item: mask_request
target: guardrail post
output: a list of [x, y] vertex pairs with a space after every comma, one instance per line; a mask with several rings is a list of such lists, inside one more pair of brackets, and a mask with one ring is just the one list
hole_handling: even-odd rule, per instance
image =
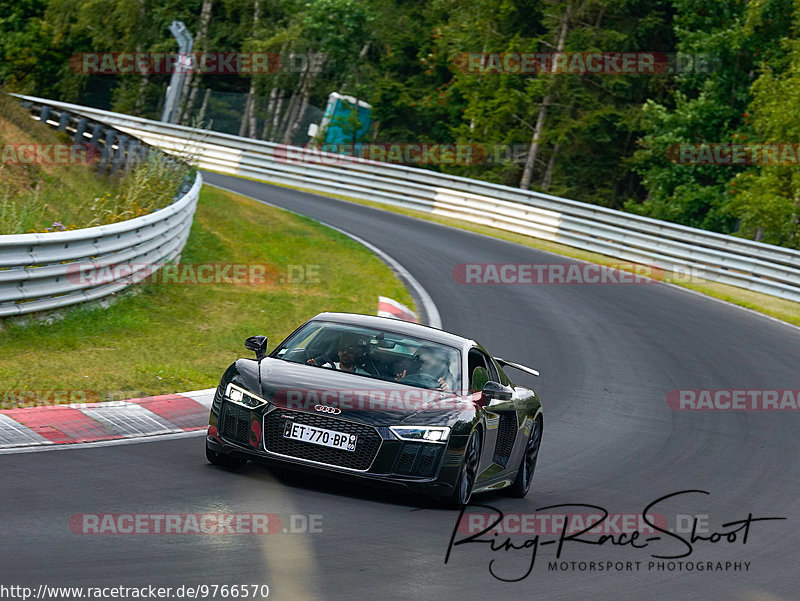
[[112, 150], [110, 144], [113, 134], [112, 130], [100, 127], [100, 131], [97, 137], [97, 143], [100, 149], [100, 158], [98, 162], [98, 171], [104, 171], [108, 166]]
[[128, 136], [121, 134], [116, 134], [117, 142], [117, 150], [114, 154], [114, 157], [111, 163], [110, 173], [113, 174], [123, 165], [126, 159]]
[[101, 144], [99, 143], [101, 142], [100, 138], [103, 128], [102, 124], [98, 123], [94, 125], [92, 132], [92, 142], [100, 149]]
[[138, 154], [140, 150], [140, 144], [138, 140], [132, 139], [129, 144], [127, 148], [126, 156], [125, 161], [125, 165], [124, 169], [126, 173], [130, 171], [134, 166], [137, 162], [138, 158]]
[[44, 124], [47, 122], [51, 109], [48, 105], [43, 105], [40, 112], [40, 122]]
[[59, 124], [57, 128], [58, 131], [65, 131], [71, 116], [67, 111], [62, 111], [59, 120]]
[[88, 123], [86, 118], [80, 118], [77, 125], [76, 132], [73, 138], [73, 141], [78, 144], [83, 143], [84, 141], [84, 132], [86, 131], [87, 123]]
[[152, 150], [152, 148], [143, 144], [142, 144], [139, 149], [136, 159], [136, 165], [141, 164], [139, 163], [145, 162], [149, 159], [149, 155]]
[[115, 141], [117, 140], [118, 136], [117, 132], [112, 128], [108, 128], [105, 132], [105, 145], [108, 151], [107, 160], [107, 166], [110, 172], [113, 168], [113, 164], [117, 157], [119, 147], [116, 151], [114, 148]]

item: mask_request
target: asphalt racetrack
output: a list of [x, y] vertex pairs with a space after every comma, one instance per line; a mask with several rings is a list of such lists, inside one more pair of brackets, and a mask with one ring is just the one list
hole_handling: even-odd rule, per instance
[[[651, 502], [676, 492], [694, 490], [662, 501], [653, 510], [686, 540], [690, 521], [700, 515], [698, 534], [728, 533], [738, 527], [722, 525], [752, 518], [781, 517], [786, 520], [752, 521], [745, 542], [743, 529], [716, 542], [697, 540], [686, 558], [688, 546], [667, 533], [647, 543], [598, 545], [565, 540], [556, 561], [558, 533], [523, 536], [510, 536], [517, 548], [493, 550], [488, 542], [456, 545], [444, 563], [458, 511], [426, 507], [425, 501], [391, 492], [249, 464], [237, 474], [210, 466], [204, 461], [202, 436], [133, 444], [7, 455], [0, 458], [3, 547], [0, 581], [21, 585], [125, 586], [270, 585], [270, 598], [284, 600], [489, 599], [794, 601], [800, 598], [800, 485], [800, 414], [796, 411], [675, 411], [666, 404], [669, 391], [685, 389], [800, 389], [800, 330], [741, 309], [666, 285], [462, 285], [451, 277], [454, 266], [465, 263], [566, 263], [567, 259], [509, 243], [354, 204], [208, 172], [206, 182], [304, 214], [363, 238], [397, 260], [428, 291], [440, 313], [443, 328], [479, 341], [492, 353], [541, 370], [540, 379], [509, 370], [510, 377], [537, 390], [545, 409], [543, 444], [532, 491], [524, 501], [486, 493], [472, 501], [507, 514], [531, 514], [545, 506], [575, 504], [559, 512], [640, 514]], [[287, 531], [269, 535], [85, 535], [70, 529], [70, 517], [87, 513], [207, 513], [277, 513]], [[291, 514], [309, 515], [317, 533]], [[261, 333], [270, 335], [268, 318]]]

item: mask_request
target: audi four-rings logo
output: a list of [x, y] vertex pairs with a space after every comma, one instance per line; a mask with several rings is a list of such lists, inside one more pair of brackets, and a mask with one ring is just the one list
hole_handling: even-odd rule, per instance
[[321, 405], [317, 405], [313, 408], [317, 411], [336, 415], [341, 413], [341, 409], [336, 407]]

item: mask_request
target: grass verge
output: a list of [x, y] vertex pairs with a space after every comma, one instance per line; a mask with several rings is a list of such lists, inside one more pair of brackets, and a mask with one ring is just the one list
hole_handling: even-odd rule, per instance
[[[307, 188], [269, 182], [274, 185], [351, 202], [481, 234], [567, 257], [603, 265], [619, 267], [623, 261], [604, 255], [499, 229], [407, 208], [372, 201], [368, 201], [334, 193], [321, 192]], [[800, 303], [712, 281], [703, 281], [695, 277], [689, 282], [678, 277], [672, 279], [670, 283], [770, 316], [800, 327]], [[669, 272], [662, 279], [670, 281]], [[253, 178], [244, 178], [254, 181], [264, 181]]]
[[161, 154], [154, 151], [127, 173], [121, 168], [116, 175], [100, 174], [92, 162], [71, 161], [65, 149], [77, 149], [66, 132], [59, 132], [32, 119], [30, 113], [22, 108], [15, 99], [7, 95], [0, 88], [0, 235], [69, 230], [113, 223], [151, 213], [172, 203], [179, 186], [185, 179], [193, 177], [192, 171], [187, 165], [163, 160]]
[[87, 390], [89, 399], [110, 400], [214, 387], [228, 363], [251, 353], [242, 347], [245, 337], [255, 334], [269, 335], [271, 349], [303, 321], [322, 311], [343, 311], [376, 314], [378, 295], [385, 295], [413, 307], [412, 297], [393, 273], [379, 258], [351, 239], [310, 220], [212, 187], [204, 187], [181, 263], [186, 264], [271, 264], [282, 278], [266, 285], [196, 284], [150, 284], [134, 286], [138, 293], [125, 296], [108, 307], [74, 308], [56, 323], [6, 324], [0, 332], [0, 403], [19, 397], [13, 390], [56, 391]]

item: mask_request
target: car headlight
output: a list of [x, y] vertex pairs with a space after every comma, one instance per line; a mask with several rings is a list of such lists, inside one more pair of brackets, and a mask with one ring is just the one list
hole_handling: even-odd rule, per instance
[[237, 385], [230, 383], [226, 387], [225, 397], [232, 402], [248, 408], [256, 408], [269, 402], [265, 400]]
[[413, 441], [419, 441], [445, 444], [448, 438], [450, 431], [450, 427], [434, 426], [391, 426], [390, 429], [395, 436], [402, 440]]

